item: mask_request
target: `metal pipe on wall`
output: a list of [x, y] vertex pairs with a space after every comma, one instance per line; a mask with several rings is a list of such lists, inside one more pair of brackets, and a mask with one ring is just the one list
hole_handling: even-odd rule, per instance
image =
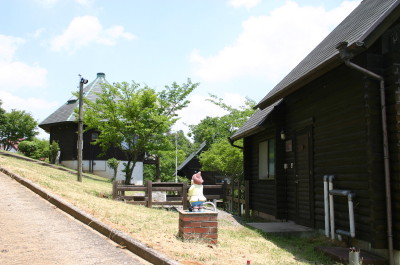
[[[388, 135], [387, 124], [386, 109], [385, 88], [384, 79], [385, 78], [349, 61], [354, 57], [351, 51], [349, 51], [347, 42], [339, 42], [336, 47], [338, 49], [341, 58], [347, 66], [358, 71], [379, 81], [380, 85], [380, 101], [381, 107], [382, 127], [383, 141], [384, 163], [385, 180], [386, 198], [386, 207], [388, 247], [389, 255], [389, 261], [390, 265], [394, 264], [393, 242], [392, 227], [392, 217], [391, 196], [390, 173], [390, 166], [388, 144]], [[356, 43], [357, 46], [364, 46], [364, 43]]]
[[323, 177], [324, 181], [324, 201], [325, 219], [325, 236], [328, 237], [329, 237], [329, 216], [329, 198], [328, 183], [328, 179], [329, 177], [330, 176], [326, 175]]
[[353, 239], [355, 236], [355, 226], [354, 211], [352, 198], [355, 196], [354, 193], [350, 193], [349, 195], [348, 193], [348, 198], [349, 216], [350, 234]]
[[335, 230], [334, 213], [334, 206], [333, 195], [329, 193], [333, 188], [333, 182], [334, 176], [332, 175], [330, 175], [328, 179], [329, 181], [328, 187], [329, 197], [329, 202], [330, 220], [331, 238], [333, 241], [335, 238]]

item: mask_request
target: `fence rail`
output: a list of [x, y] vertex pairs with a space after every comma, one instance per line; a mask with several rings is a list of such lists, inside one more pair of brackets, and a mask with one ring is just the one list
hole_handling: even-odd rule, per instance
[[[122, 200], [127, 203], [138, 205], [144, 205], [151, 208], [154, 205], [182, 205], [183, 209], [187, 209], [188, 205], [187, 193], [190, 186], [185, 182], [180, 183], [170, 182], [156, 182], [148, 181], [143, 185], [126, 185], [119, 181], [114, 181], [113, 184], [112, 198], [115, 200]], [[224, 210], [228, 211], [235, 214], [242, 215], [244, 211], [247, 217], [249, 214], [249, 188], [248, 181], [234, 181], [230, 184], [224, 182], [223, 184], [209, 185], [203, 185], [204, 196], [205, 196], [207, 200], [212, 200], [215, 204], [219, 201], [223, 202]], [[164, 192], [165, 196], [162, 200], [155, 198], [155, 194], [158, 192]], [[129, 192], [132, 191], [140, 192], [143, 194], [135, 195], [126, 195], [125, 192]], [[167, 192], [175, 194], [173, 195], [167, 195]]]

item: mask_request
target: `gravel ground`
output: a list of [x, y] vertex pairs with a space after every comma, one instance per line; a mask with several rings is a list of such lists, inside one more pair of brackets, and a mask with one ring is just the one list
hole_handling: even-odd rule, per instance
[[121, 248], [110, 240], [61, 211], [31, 191], [4, 174], [0, 172], [0, 264], [4, 265], [37, 264], [43, 265], [54, 264], [58, 265], [77, 264], [87, 265], [92, 264], [150, 264], [130, 252]]

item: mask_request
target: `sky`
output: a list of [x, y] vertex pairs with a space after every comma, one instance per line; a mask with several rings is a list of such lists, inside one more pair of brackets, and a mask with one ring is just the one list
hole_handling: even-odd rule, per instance
[[[67, 101], [79, 87], [80, 74], [90, 82], [95, 79], [98, 72], [104, 72], [109, 83], [131, 81], [147, 85], [159, 91], [174, 82], [182, 84], [189, 78], [200, 86], [189, 96], [191, 102], [188, 107], [178, 113], [180, 118], [173, 129], [188, 132], [188, 125], [197, 124], [207, 116], [222, 116], [225, 112], [205, 99], [211, 94], [221, 97], [225, 103], [237, 107], [243, 105], [246, 97], [258, 102], [283, 78], [359, 4], [359, 0], [146, 0], [0, 0], [0, 82], [0, 99], [5, 110], [24, 110], [32, 115], [39, 123]], [[48, 138], [48, 134], [40, 130], [39, 138]]]

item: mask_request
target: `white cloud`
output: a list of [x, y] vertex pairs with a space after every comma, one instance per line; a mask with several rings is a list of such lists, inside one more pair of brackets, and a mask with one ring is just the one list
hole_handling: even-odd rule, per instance
[[5, 89], [10, 90], [17, 88], [35, 88], [42, 87], [46, 86], [46, 82], [47, 70], [39, 66], [35, 65], [32, 66], [25, 63], [17, 61], [8, 63], [0, 62], [0, 86]]
[[293, 1], [288, 1], [282, 6], [274, 10], [269, 14], [265, 16], [252, 17], [242, 23], [243, 31], [232, 45], [225, 47], [216, 54], [206, 57], [201, 55], [200, 51], [194, 50], [191, 54], [195, 74], [206, 81], [225, 81], [244, 76], [253, 76], [262, 77], [272, 82], [277, 82], [308, 54], [327, 34], [357, 6], [360, 1], [345, 1], [337, 8], [330, 10], [326, 10], [322, 7], [302, 6]]
[[19, 88], [36, 88], [45, 86], [46, 82], [47, 70], [37, 65], [31, 65], [15, 60], [15, 53], [17, 50], [19, 45], [23, 44], [25, 42], [23, 39], [10, 36], [0, 35], [0, 87], [4, 90], [13, 90]]
[[2, 35], [0, 33], [0, 61], [9, 62], [13, 59], [16, 49], [17, 51], [18, 46], [24, 43], [25, 41], [24, 39], [10, 36]]
[[[206, 100], [211, 98], [209, 97], [198, 94], [195, 94], [190, 97], [190, 104], [185, 108], [181, 110], [177, 113], [180, 118], [174, 126], [173, 129], [174, 131], [183, 130], [186, 135], [189, 131], [189, 125], [194, 125], [199, 123], [200, 121], [208, 116], [211, 117], [218, 117], [227, 114], [227, 112], [213, 103]], [[224, 100], [223, 102], [231, 106], [236, 107], [243, 106], [246, 99], [242, 96], [238, 94], [227, 93], [222, 96]]]
[[[17, 95], [14, 95], [11, 93], [3, 91], [0, 91], [0, 98], [3, 103], [1, 107], [7, 111], [11, 111], [13, 109], [19, 110], [23, 110], [32, 115], [39, 123], [43, 121], [47, 116], [50, 113], [60, 104], [55, 101], [47, 101], [41, 98], [37, 98], [31, 97], [27, 98], [23, 98]], [[50, 135], [43, 130], [39, 128], [38, 130], [39, 134], [37, 137], [43, 139], [48, 139]]]
[[261, 1], [262, 0], [231, 0], [227, 3], [230, 5], [236, 8], [242, 7], [249, 8], [247, 9], [252, 8], [258, 5]]
[[29, 34], [31, 35], [33, 39], [39, 39], [46, 30], [45, 28], [41, 28], [37, 29], [33, 34]]
[[75, 0], [75, 2], [83, 6], [87, 6], [88, 7], [92, 6], [92, 5], [94, 1], [95, 0]]
[[8, 111], [12, 109], [23, 110], [30, 112], [43, 112], [48, 113], [53, 110], [59, 104], [55, 101], [50, 102], [45, 100], [41, 98], [33, 98], [35, 97], [24, 98], [17, 96], [9, 92], [4, 91], [0, 91], [0, 98], [2, 101], [2, 108]]
[[60, 0], [37, 0], [35, 1], [44, 7], [47, 8], [51, 8]]
[[66, 30], [60, 35], [55, 37], [51, 42], [51, 46], [52, 50], [57, 51], [65, 50], [73, 53], [80, 48], [87, 46], [93, 43], [98, 43], [106, 45], [115, 45], [117, 40], [121, 38], [130, 40], [135, 37], [132, 33], [126, 32], [122, 26], [114, 26], [108, 29], [104, 29], [97, 17], [91, 16], [84, 16], [80, 17], [77, 17], [73, 19]]

